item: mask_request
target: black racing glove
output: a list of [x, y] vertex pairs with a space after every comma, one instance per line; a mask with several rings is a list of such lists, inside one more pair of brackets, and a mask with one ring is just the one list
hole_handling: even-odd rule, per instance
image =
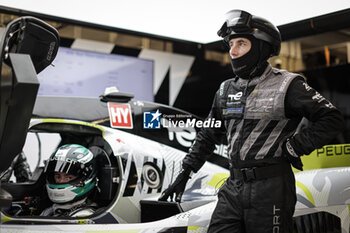
[[175, 193], [175, 200], [176, 202], [180, 202], [184, 191], [185, 189], [186, 184], [191, 177], [190, 176], [190, 175], [192, 171], [189, 167], [187, 167], [179, 174], [174, 182], [164, 191], [163, 192], [161, 196], [158, 200], [161, 201], [167, 201], [168, 197], [170, 197], [170, 200], [173, 201], [173, 197]]
[[291, 163], [293, 167], [297, 169], [302, 171], [303, 170], [303, 166], [302, 162], [300, 158], [300, 155], [297, 154], [291, 144], [289, 138], [283, 143], [282, 147], [283, 153], [283, 154], [287, 160]]

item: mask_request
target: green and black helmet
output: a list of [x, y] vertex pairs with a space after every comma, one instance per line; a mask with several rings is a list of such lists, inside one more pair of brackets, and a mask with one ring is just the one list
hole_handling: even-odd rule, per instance
[[[81, 199], [87, 196], [93, 189], [96, 185], [96, 164], [94, 156], [90, 150], [83, 146], [75, 144], [69, 144], [59, 147], [58, 150], [49, 159], [48, 163], [46, 164], [45, 171], [47, 179], [46, 187], [50, 200], [56, 203], [65, 203]], [[74, 180], [69, 181], [66, 183], [56, 183], [54, 177], [56, 173], [63, 173], [72, 175], [76, 177]]]

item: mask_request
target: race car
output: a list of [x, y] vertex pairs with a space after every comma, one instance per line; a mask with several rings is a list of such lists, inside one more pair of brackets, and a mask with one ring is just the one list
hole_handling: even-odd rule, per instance
[[[181, 167], [181, 161], [185, 155], [185, 152], [163, 143], [140, 136], [136, 133], [140, 128], [142, 122], [138, 120], [137, 112], [141, 113], [143, 108], [157, 108], [158, 112], [166, 112], [171, 109], [160, 105], [138, 101], [118, 102], [110, 100], [106, 103], [98, 99], [65, 98], [45, 97], [38, 97], [35, 106], [28, 133], [37, 135], [41, 141], [35, 144], [43, 146], [49, 138], [55, 137], [59, 138], [56, 146], [64, 144], [79, 144], [89, 148], [96, 146], [101, 148], [106, 152], [100, 160], [98, 167], [100, 176], [98, 184], [101, 191], [100, 202], [107, 203], [97, 211], [101, 214], [92, 217], [88, 222], [99, 223], [133, 223], [141, 221], [141, 208], [153, 208], [149, 200], [157, 200], [161, 192], [172, 182], [179, 172]], [[13, 198], [13, 202], [19, 209], [6, 209], [16, 215], [9, 222], [23, 222], [22, 216], [38, 216], [41, 211], [40, 205], [47, 206], [41, 202], [47, 194], [45, 190], [45, 179], [42, 166], [35, 170], [33, 180], [26, 183], [3, 183], [1, 187], [11, 193]], [[183, 211], [215, 200], [216, 192], [222, 182], [223, 176], [227, 177], [227, 170], [217, 165], [208, 163], [202, 171], [194, 175], [184, 196], [184, 202], [179, 205]], [[113, 121], [108, 113], [122, 111], [127, 108], [126, 122], [122, 122], [123, 116], [116, 114], [115, 121], [121, 124], [133, 122], [132, 128], [125, 130], [109, 127]], [[47, 223], [48, 219], [33, 217], [30, 222]], [[166, 133], [175, 134], [182, 133], [175, 128], [172, 128], [173, 132]], [[164, 132], [160, 130], [159, 133], [153, 132], [152, 135], [162, 136]], [[63, 221], [77, 223], [82, 220], [68, 220]], [[173, 110], [174, 114], [186, 113]], [[141, 205], [140, 200], [144, 200], [145, 207]], [[155, 210], [144, 210], [150, 213]], [[167, 213], [166, 204], [163, 208]], [[38, 148], [38, 154], [43, 152]], [[80, 119], [83, 112], [84, 119]], [[169, 205], [170, 209], [175, 207]], [[24, 204], [23, 200], [28, 200]], [[20, 209], [20, 213], [16, 214]]]
[[[96, 146], [106, 152], [99, 160], [98, 187], [101, 191], [99, 203], [103, 203], [94, 215], [85, 218], [49, 217], [38, 216], [43, 207], [49, 204], [45, 187], [46, 180], [42, 165], [34, 170], [30, 181], [23, 183], [1, 183], [1, 231], [12, 230], [16, 227], [47, 224], [54, 224], [50, 229], [57, 224], [71, 223], [117, 224], [116, 226], [130, 227], [127, 223], [137, 223], [151, 221], [173, 215], [215, 201], [218, 188], [228, 174], [226, 169], [214, 164], [209, 164], [192, 178], [183, 203], [157, 203], [160, 194], [175, 178], [179, 172], [185, 149], [189, 147], [196, 133], [195, 125], [202, 120], [186, 112], [157, 104], [131, 100], [131, 95], [117, 92], [106, 94], [97, 99], [36, 97], [39, 84], [35, 75], [49, 65], [55, 56], [59, 42], [58, 34], [56, 30], [42, 21], [32, 17], [23, 17], [12, 22], [8, 25], [2, 41], [2, 54], [1, 127], [1, 156], [0, 175], [5, 172], [17, 154], [22, 152], [25, 142], [32, 135], [36, 135], [38, 148], [36, 156], [40, 158], [47, 144], [52, 142], [45, 140], [54, 137], [59, 137], [59, 144], [76, 143], [89, 147]], [[160, 122], [163, 128], [156, 126], [152, 119], [148, 122], [142, 122], [143, 118], [156, 116], [161, 113], [169, 115]], [[173, 125], [174, 119], [180, 117], [189, 120], [189, 127], [183, 128]], [[158, 229], [184, 224], [180, 222], [176, 224], [166, 224], [157, 226]], [[28, 228], [24, 231], [36, 230]]]
[[[36, 96], [39, 84], [35, 75], [52, 62], [57, 51], [59, 37], [55, 29], [38, 19], [30, 17], [22, 17], [9, 24], [2, 41], [1, 59], [2, 63], [1, 87], [0, 155], [1, 159], [0, 174], [6, 171], [17, 154], [21, 153], [25, 145], [29, 143], [33, 151], [26, 156], [36, 156], [40, 163], [41, 158], [50, 154], [61, 145], [75, 143], [90, 147], [99, 147], [105, 152], [99, 160], [98, 186], [101, 191], [98, 202], [102, 204], [94, 214], [83, 218], [77, 217], [45, 217], [39, 215], [44, 207], [50, 204], [45, 187], [46, 179], [43, 166], [39, 164], [33, 172], [32, 180], [22, 183], [2, 183], [0, 187], [1, 232], [196, 232], [206, 232], [217, 200], [217, 193], [229, 175], [225, 150], [225, 145], [217, 145], [217, 150], [199, 172], [193, 175], [186, 187], [181, 203], [157, 201], [161, 194], [175, 179], [181, 168], [181, 162], [196, 136], [199, 128], [219, 124], [214, 121], [206, 121], [187, 112], [169, 106], [143, 101], [133, 100], [131, 94], [110, 91], [97, 98], [48, 97]], [[297, 232], [349, 232], [350, 167], [348, 156], [350, 152], [350, 144], [327, 146], [303, 158], [306, 171], [296, 173], [296, 183], [298, 200], [295, 213], [295, 228]], [[326, 168], [325, 164], [335, 166]]]

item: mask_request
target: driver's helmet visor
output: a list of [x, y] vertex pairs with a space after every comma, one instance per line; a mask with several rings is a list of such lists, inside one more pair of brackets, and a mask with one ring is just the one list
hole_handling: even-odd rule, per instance
[[54, 178], [54, 174], [57, 173], [64, 173], [76, 176], [77, 177], [81, 177], [83, 167], [81, 166], [82, 164], [76, 161], [72, 160], [55, 160], [51, 159], [48, 163], [46, 170], [47, 172], [47, 178], [48, 182], [52, 184], [56, 183]]
[[233, 33], [249, 33], [254, 30], [251, 26], [251, 23], [252, 15], [247, 12], [238, 10], [232, 10], [225, 14], [225, 21], [218, 33], [220, 37], [225, 37], [232, 34]]

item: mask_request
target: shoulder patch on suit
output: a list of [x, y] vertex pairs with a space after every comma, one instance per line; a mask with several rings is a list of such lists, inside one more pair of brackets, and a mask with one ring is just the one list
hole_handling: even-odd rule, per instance
[[224, 90], [225, 82], [222, 82], [220, 86], [219, 93], [221, 97], [224, 93]]

